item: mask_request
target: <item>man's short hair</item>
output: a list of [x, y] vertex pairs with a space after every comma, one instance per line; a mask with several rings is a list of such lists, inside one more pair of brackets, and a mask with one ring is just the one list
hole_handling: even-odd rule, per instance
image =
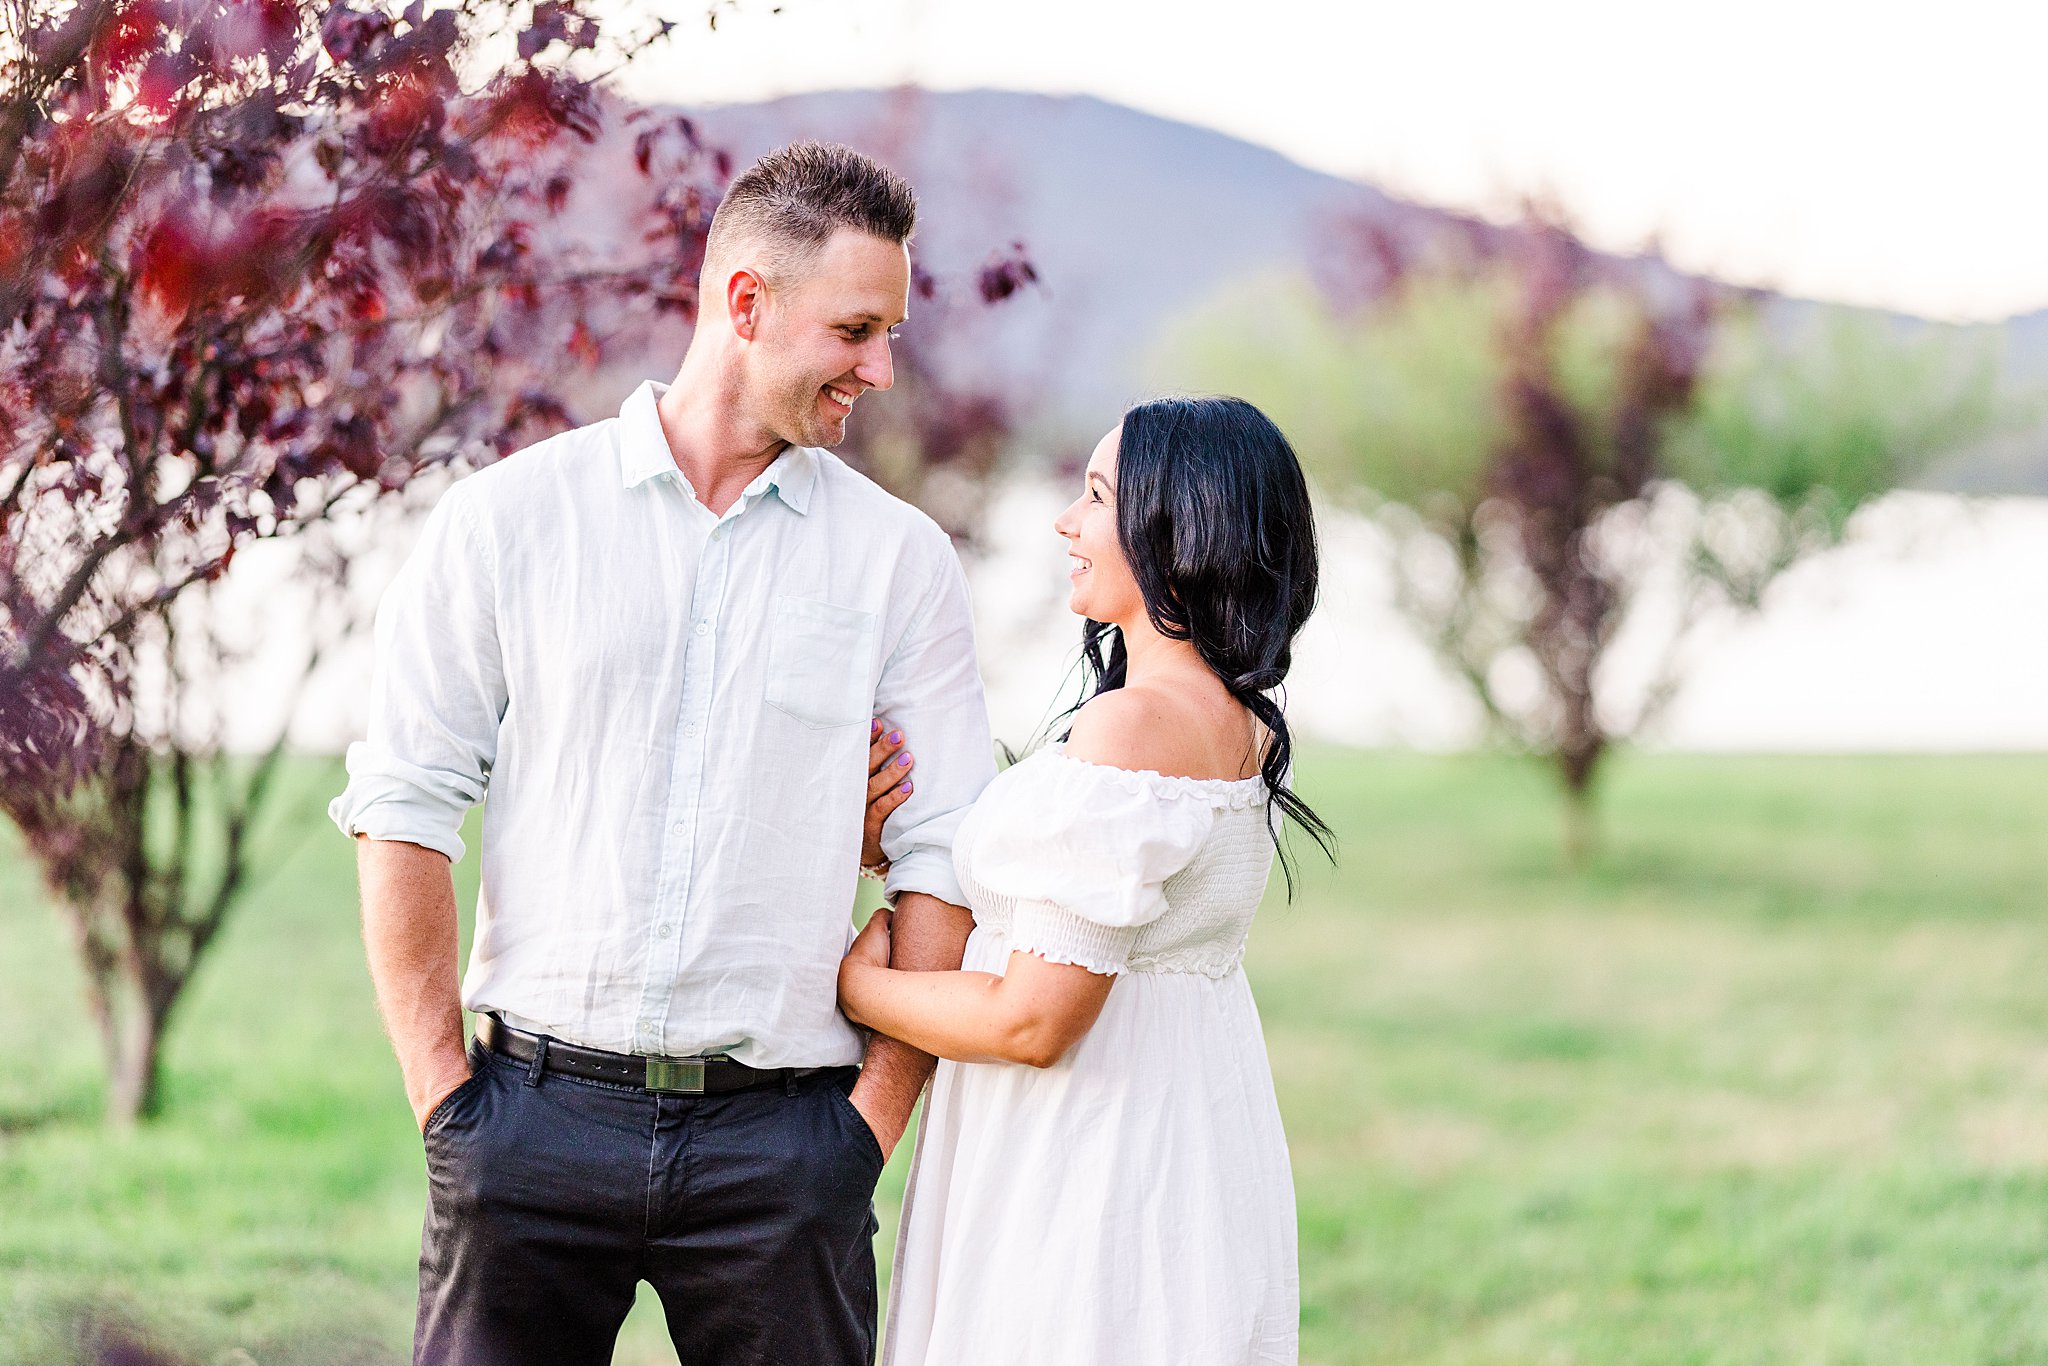
[[707, 239], [706, 260], [726, 267], [746, 264], [760, 271], [770, 284], [781, 284], [801, 274], [837, 228], [850, 228], [890, 242], [907, 243], [915, 229], [916, 195], [906, 180], [862, 154], [837, 144], [798, 142], [766, 155], [734, 179], [715, 213]]

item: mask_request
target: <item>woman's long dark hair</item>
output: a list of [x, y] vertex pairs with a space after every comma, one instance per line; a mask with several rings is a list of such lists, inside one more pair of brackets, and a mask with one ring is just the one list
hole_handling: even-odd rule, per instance
[[[1252, 404], [1228, 397], [1169, 397], [1136, 404], [1123, 415], [1115, 481], [1119, 545], [1141, 591], [1151, 625], [1167, 638], [1190, 641], [1227, 690], [1272, 733], [1260, 770], [1271, 799], [1268, 817], [1291, 899], [1295, 889], [1294, 868], [1272, 812], [1276, 806], [1305, 830], [1334, 862], [1333, 834], [1325, 822], [1286, 786], [1293, 741], [1281, 707], [1272, 697], [1290, 669], [1293, 640], [1314, 609], [1318, 587], [1318, 548], [1307, 485], [1294, 450], [1279, 429]], [[1125, 685], [1128, 662], [1123, 632], [1112, 624], [1088, 620], [1083, 629], [1081, 702]]]

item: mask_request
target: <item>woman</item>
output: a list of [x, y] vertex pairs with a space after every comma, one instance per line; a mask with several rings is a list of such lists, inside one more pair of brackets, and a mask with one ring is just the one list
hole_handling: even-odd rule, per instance
[[1291, 740], [1273, 691], [1316, 594], [1317, 554], [1305, 481], [1284, 436], [1252, 406], [1234, 399], [1167, 399], [1139, 405], [1093, 451], [1080, 496], [1054, 523], [1071, 548], [1071, 608], [1084, 617], [1084, 659], [1093, 689], [1064, 738], [997, 776], [958, 830], [954, 861], [976, 921], [960, 973], [890, 971], [886, 913], [877, 913], [841, 965], [841, 1004], [851, 1019], [939, 1055], [903, 1212], [884, 1353], [887, 1366], [994, 1366], [995, 1362], [1217, 1366], [1295, 1361], [1298, 1317], [1294, 1208], [1287, 1154], [1256, 1011], [1239, 964], [1275, 851], [1278, 805], [1328, 848], [1326, 826], [1286, 788]]

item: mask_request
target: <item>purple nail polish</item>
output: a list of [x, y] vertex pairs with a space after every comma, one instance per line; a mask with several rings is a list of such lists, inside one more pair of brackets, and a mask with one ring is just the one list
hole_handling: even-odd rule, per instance
[[910, 782], [906, 781], [899, 786], [898, 791], [907, 794], [912, 790], [912, 786]]
[[899, 731], [892, 731], [888, 737], [888, 742], [892, 744], [900, 743], [902, 739], [902, 733]]
[[907, 766], [911, 761], [911, 756], [907, 753], [899, 755], [896, 761], [898, 766]]

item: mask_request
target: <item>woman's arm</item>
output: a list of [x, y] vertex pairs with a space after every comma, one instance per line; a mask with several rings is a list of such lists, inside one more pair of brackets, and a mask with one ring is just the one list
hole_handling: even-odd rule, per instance
[[1115, 978], [1072, 965], [1055, 964], [1028, 952], [1012, 953], [1004, 976], [975, 972], [906, 972], [889, 969], [888, 911], [877, 911], [843, 960], [839, 977], [840, 1005], [849, 1019], [936, 1056], [967, 1062], [1008, 1061], [1044, 1068], [1052, 1066], [1094, 1025]]

